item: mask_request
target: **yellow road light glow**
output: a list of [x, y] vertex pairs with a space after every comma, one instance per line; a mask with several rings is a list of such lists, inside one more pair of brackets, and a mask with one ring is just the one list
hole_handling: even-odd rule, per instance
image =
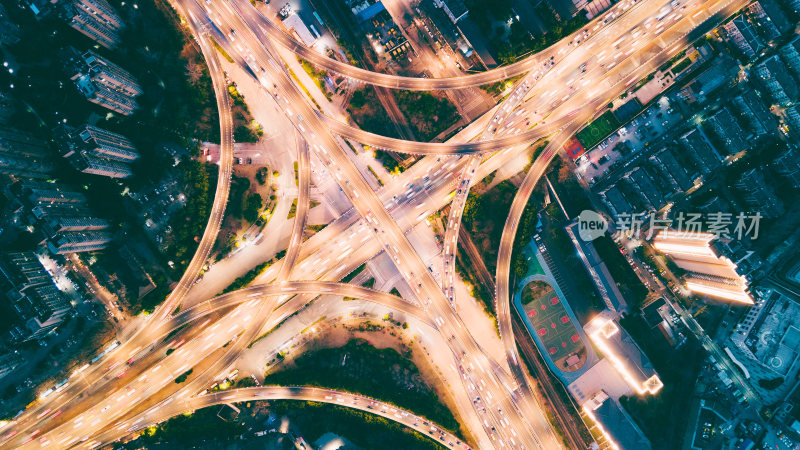
[[[622, 358], [616, 354], [614, 350], [607, 344], [607, 339], [620, 331], [615, 322], [609, 320], [597, 327], [589, 335], [592, 341], [604, 355], [608, 358], [612, 365], [627, 383], [630, 386], [640, 395], [648, 394], [655, 394], [663, 388], [663, 384], [656, 374], [645, 380], [638, 380], [634, 374], [628, 367]], [[606, 319], [600, 318], [596, 318], [593, 322], [601, 321]]]
[[596, 418], [593, 413], [592, 410], [584, 405], [582, 408], [585, 413], [589, 416], [604, 437], [608, 442], [613, 449], [618, 450], [620, 449], [618, 445], [611, 437], [602, 425]]

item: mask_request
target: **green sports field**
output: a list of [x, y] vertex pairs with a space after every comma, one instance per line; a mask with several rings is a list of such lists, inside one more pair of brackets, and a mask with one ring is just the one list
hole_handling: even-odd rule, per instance
[[[570, 320], [565, 307], [552, 287], [547, 283], [540, 281], [534, 281], [524, 286], [521, 299], [524, 311], [534, 328], [535, 332], [544, 345], [546, 351], [556, 366], [565, 371], [577, 370], [583, 364], [577, 364], [576, 359], [581, 363], [585, 357], [585, 349], [576, 329]], [[575, 355], [579, 358], [569, 358]]]

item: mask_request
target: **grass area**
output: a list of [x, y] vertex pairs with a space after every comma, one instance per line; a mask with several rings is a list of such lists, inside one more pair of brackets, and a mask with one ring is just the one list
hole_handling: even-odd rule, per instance
[[390, 292], [390, 294], [394, 295], [398, 297], [402, 297], [400, 293], [396, 288], [392, 288]]
[[459, 433], [459, 425], [452, 413], [440, 402], [435, 393], [423, 380], [418, 369], [410, 359], [410, 349], [403, 355], [393, 349], [377, 349], [364, 341], [355, 339], [338, 348], [322, 348], [297, 356], [292, 366], [266, 376], [264, 384], [317, 386], [346, 391], [368, 396], [391, 403], [419, 414], [453, 432]]
[[297, 208], [297, 198], [295, 198], [292, 203], [290, 207], [290, 209], [287, 215], [287, 219], [291, 219], [295, 217], [296, 216]]
[[513, 77], [493, 83], [479, 86], [479, 87], [490, 95], [495, 96], [499, 95], [507, 90], [512, 88], [513, 86], [523, 75], [518, 75]]
[[393, 123], [381, 103], [373, 86], [366, 86], [354, 92], [346, 109], [350, 114], [351, 118], [359, 128], [366, 131], [386, 136], [398, 138], [400, 137]]
[[455, 270], [458, 275], [467, 285], [470, 289], [470, 295], [481, 303], [485, 311], [490, 317], [495, 318], [494, 303], [494, 297], [478, 278], [469, 258], [459, 244], [458, 252], [456, 256], [456, 265]]
[[344, 283], [348, 283], [359, 274], [366, 268], [366, 263], [364, 263], [348, 274], [341, 280]]
[[376, 160], [380, 161], [384, 168], [392, 174], [396, 175], [405, 171], [405, 168], [388, 152], [383, 150], [377, 149], [373, 149], [373, 154]]
[[545, 272], [537, 257], [533, 254], [528, 261], [528, 273], [535, 274], [540, 274], [544, 276]]
[[679, 62], [674, 66], [672, 67], [671, 71], [673, 75], [677, 75], [678, 74], [687, 68], [692, 64], [692, 61], [687, 57]]
[[362, 283], [361, 284], [362, 287], [370, 288], [370, 289], [374, 287], [375, 282], [375, 278], [373, 277], [369, 278], [369, 279]]
[[471, 233], [473, 240], [480, 251], [489, 272], [494, 273], [497, 259], [497, 252], [502, 234], [503, 227], [517, 188], [509, 181], [505, 180], [489, 190], [479, 195], [475, 190], [471, 190], [468, 196], [464, 210], [462, 221], [467, 230]]
[[521, 295], [521, 299], [522, 303], [526, 305], [549, 292], [553, 291], [552, 287], [547, 283], [543, 281], [532, 281], [524, 287]]
[[421, 141], [429, 141], [447, 129], [459, 120], [457, 108], [442, 94], [434, 94], [422, 91], [404, 91], [392, 90], [399, 108], [407, 119], [417, 139]]
[[210, 37], [210, 39], [214, 48], [220, 53], [220, 55], [230, 63], [234, 63], [234, 61], [231, 56], [227, 53], [213, 37]]
[[596, 119], [588, 124], [575, 135], [580, 142], [587, 150], [592, 148], [608, 136], [621, 125], [617, 119], [613, 115], [611, 111], [607, 111]]
[[375, 171], [372, 167], [368, 165], [367, 167], [369, 171], [375, 178], [379, 184], [380, 186], [384, 186], [384, 184], [383, 182]]
[[232, 83], [228, 87], [228, 91], [232, 100], [232, 111], [234, 134], [233, 132], [234, 141], [241, 142], [255, 143], [263, 134], [263, 128], [255, 122], [243, 97], [238, 91], [236, 85]]
[[275, 262], [276, 258], [274, 258], [257, 266], [238, 278], [220, 293], [222, 294], [240, 289], [246, 286], [270, 267]]
[[300, 63], [304, 70], [311, 78], [316, 83], [320, 90], [326, 97], [330, 101], [332, 101], [332, 94], [328, 89], [324, 79], [328, 74], [323, 70], [319, 70], [315, 67], [308, 61], [302, 58], [298, 58]]

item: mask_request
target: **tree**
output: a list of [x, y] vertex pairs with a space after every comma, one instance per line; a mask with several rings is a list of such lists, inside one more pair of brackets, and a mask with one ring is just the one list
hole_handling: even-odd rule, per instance
[[251, 193], [247, 198], [244, 210], [244, 219], [250, 222], [253, 222], [257, 219], [259, 212], [263, 205], [263, 200], [260, 194], [256, 193]]

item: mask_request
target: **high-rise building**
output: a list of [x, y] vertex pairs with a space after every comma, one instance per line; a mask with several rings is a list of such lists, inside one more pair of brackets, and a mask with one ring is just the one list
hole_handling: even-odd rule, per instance
[[0, 126], [0, 173], [8, 174], [21, 177], [42, 178], [47, 178], [55, 167], [52, 156], [52, 152], [45, 141], [37, 138], [28, 133]]
[[90, 101], [101, 106], [125, 115], [131, 115], [138, 107], [135, 98], [142, 93], [142, 89], [137, 80], [128, 72], [117, 65], [89, 50], [81, 55], [73, 47], [66, 50], [67, 63], [72, 69], [71, 79], [83, 95]]
[[737, 264], [719, 251], [712, 243], [716, 238], [715, 234], [707, 233], [694, 233], [666, 230], [661, 232], [655, 237], [653, 244], [656, 249], [666, 254], [677, 266], [686, 271], [685, 281], [687, 289], [696, 294], [738, 303], [753, 304], [753, 299], [749, 292], [748, 280], [737, 271]]
[[53, 216], [79, 216], [86, 215], [90, 212], [87, 205], [88, 201], [83, 194], [59, 184], [28, 180], [22, 180], [11, 186], [11, 191], [23, 208], [29, 212], [32, 221], [36, 221]]
[[104, 0], [68, 0], [63, 2], [61, 15], [69, 24], [73, 28], [107, 48], [112, 49], [118, 45], [120, 40], [120, 31], [123, 26], [122, 20], [116, 11]]
[[99, 231], [108, 229], [111, 225], [107, 220], [94, 217], [82, 217], [56, 216], [55, 217], [49, 218], [46, 225], [53, 234], [61, 232], [88, 231]]
[[761, 170], [757, 168], [753, 168], [743, 173], [736, 182], [735, 187], [743, 194], [745, 203], [755, 211], [760, 212], [763, 216], [768, 218], [777, 217], [783, 214], [784, 210], [783, 203], [777, 198], [773, 189], [767, 185]]
[[4, 254], [0, 260], [0, 275], [5, 286], [4, 292], [15, 314], [17, 324], [11, 331], [12, 337], [18, 341], [25, 341], [43, 336], [61, 323], [71, 309], [71, 305], [55, 285], [52, 278], [45, 270], [35, 253], [30, 252]]
[[102, 158], [90, 153], [83, 153], [74, 155], [68, 159], [75, 169], [84, 173], [113, 178], [127, 178], [133, 175], [133, 171], [129, 165], [120, 162]]
[[125, 178], [130, 176], [134, 173], [127, 164], [138, 159], [139, 155], [132, 142], [124, 136], [90, 125], [78, 129], [62, 124], [52, 131], [60, 152], [77, 170], [87, 173], [115, 178]]
[[108, 247], [112, 239], [111, 233], [100, 231], [85, 231], [83, 232], [59, 232], [47, 242], [47, 246], [50, 251], [55, 254], [77, 253], [81, 252], [101, 250]]
[[800, 91], [794, 79], [788, 72], [786, 67], [777, 55], [773, 55], [756, 66], [754, 72], [775, 103], [783, 105], [789, 104], [797, 98]]
[[740, 15], [735, 18], [723, 26], [729, 38], [738, 49], [748, 57], [752, 58], [765, 48], [759, 39], [753, 26], [744, 15]]

